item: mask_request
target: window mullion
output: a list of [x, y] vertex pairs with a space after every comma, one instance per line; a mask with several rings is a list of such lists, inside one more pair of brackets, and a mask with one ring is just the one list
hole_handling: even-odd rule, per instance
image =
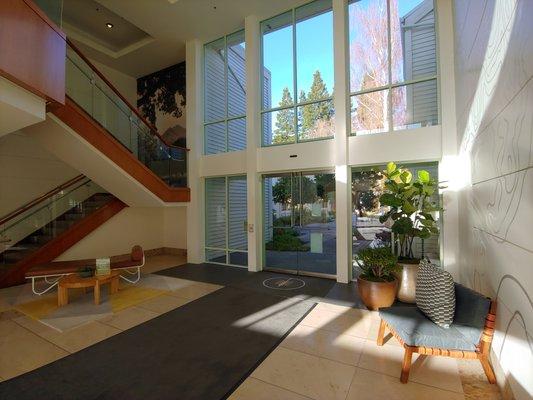
[[391, 25], [390, 4], [390, 0], [387, 0], [387, 20], [388, 56], [388, 96], [387, 100], [388, 108], [387, 116], [388, 122], [388, 132], [391, 132], [393, 130], [392, 99], [392, 53], [391, 30]]
[[293, 98], [294, 122], [294, 126], [295, 142], [298, 143], [298, 138], [299, 134], [298, 129], [297, 101], [298, 97], [297, 90], [297, 55], [296, 42], [297, 38], [296, 31], [296, 21], [295, 14], [296, 10], [294, 7], [292, 10], [292, 23], [293, 33], [292, 37], [293, 41], [293, 89], [294, 93]]
[[227, 38], [227, 34], [224, 38], [224, 53], [225, 57], [224, 58], [225, 64], [224, 68], [225, 80], [225, 109], [226, 113], [225, 126], [225, 149], [227, 153], [229, 151], [228, 136], [228, 117], [229, 113], [228, 108], [229, 106], [228, 97], [228, 57]]

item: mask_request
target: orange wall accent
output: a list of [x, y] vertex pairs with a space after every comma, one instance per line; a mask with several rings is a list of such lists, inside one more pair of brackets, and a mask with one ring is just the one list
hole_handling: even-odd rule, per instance
[[61, 234], [27, 257], [16, 264], [0, 278], [0, 288], [21, 284], [25, 282], [25, 274], [27, 270], [36, 265], [52, 261], [72, 246], [111, 218], [127, 206], [120, 200], [114, 199], [93, 213], [78, 222]]
[[65, 75], [66, 35], [30, 0], [0, 0], [0, 75], [14, 82], [42, 98], [63, 104], [65, 99]]
[[190, 201], [190, 188], [174, 188], [169, 186], [135, 157], [134, 157], [130, 151], [119, 142], [106, 130], [77, 105], [67, 95], [64, 106], [60, 105], [49, 107], [48, 111], [52, 112], [56, 116], [93, 146], [104, 154], [118, 166], [158, 197], [165, 202], [186, 202]]

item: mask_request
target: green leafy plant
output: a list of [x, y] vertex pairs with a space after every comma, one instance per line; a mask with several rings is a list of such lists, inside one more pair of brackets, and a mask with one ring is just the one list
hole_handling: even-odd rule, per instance
[[300, 251], [302, 252], [309, 251], [309, 247], [302, 242], [298, 237], [298, 233], [293, 229], [279, 228], [275, 228], [273, 238], [273, 240], [269, 242], [265, 245], [266, 250], [283, 251]]
[[382, 173], [385, 179], [384, 184], [384, 192], [380, 198], [381, 205], [389, 206], [390, 210], [380, 218], [380, 222], [392, 221], [391, 231], [395, 234], [396, 252], [401, 260], [415, 259], [413, 252], [413, 242], [415, 238], [426, 239], [435, 234], [439, 233], [437, 222], [432, 214], [442, 209], [431, 198], [439, 188], [438, 184], [426, 170], [419, 170], [416, 180], [407, 168], [398, 168], [395, 163], [389, 162], [386, 169]]
[[355, 260], [361, 271], [360, 277], [366, 280], [380, 282], [389, 282], [395, 279], [393, 272], [401, 270], [397, 263], [397, 258], [388, 247], [380, 247], [378, 248], [365, 248], [355, 255]]

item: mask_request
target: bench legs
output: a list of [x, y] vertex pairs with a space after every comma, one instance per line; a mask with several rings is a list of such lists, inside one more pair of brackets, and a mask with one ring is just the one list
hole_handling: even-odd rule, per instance
[[407, 383], [409, 378], [409, 374], [411, 365], [413, 352], [413, 348], [408, 346], [405, 347], [404, 359], [403, 359], [401, 375], [400, 380], [403, 383]]
[[385, 326], [386, 328], [384, 320], [381, 320], [377, 338], [377, 345], [379, 346], [383, 346], [384, 340]]
[[480, 361], [487, 378], [490, 384], [495, 384], [496, 382], [496, 378], [492, 367], [489, 360], [488, 356], [481, 355], [480, 357]]

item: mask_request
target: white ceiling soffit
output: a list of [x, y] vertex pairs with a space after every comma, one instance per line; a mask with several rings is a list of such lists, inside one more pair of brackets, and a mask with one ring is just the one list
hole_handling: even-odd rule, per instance
[[[94, 0], [65, 0], [63, 10], [63, 27], [69, 38], [82, 43], [110, 57], [117, 59], [156, 40], [144, 31]], [[112, 28], [107, 27], [108, 23], [112, 25]]]
[[[243, 28], [245, 16], [255, 15], [260, 19], [265, 19], [310, 1], [308, 0], [98, 0], [64, 0], [66, 11], [70, 7], [78, 7], [80, 3], [92, 3], [120, 18], [112, 29], [104, 28], [107, 21], [97, 20], [95, 29], [105, 29], [97, 35], [88, 28], [81, 29], [79, 25], [66, 18], [66, 32], [88, 57], [131, 76], [140, 77], [167, 67], [185, 60], [185, 41], [192, 39], [198, 39], [207, 42]], [[120, 26], [120, 20], [138, 29], [152, 39], [134, 36], [135, 40], [118, 34], [116, 28]], [[108, 36], [116, 34], [118, 36], [111, 45], [100, 43], [100, 35], [106, 35], [107, 40], [112, 41]], [[119, 42], [123, 46], [119, 49], [115, 48]], [[80, 29], [85, 35], [81, 36]]]

